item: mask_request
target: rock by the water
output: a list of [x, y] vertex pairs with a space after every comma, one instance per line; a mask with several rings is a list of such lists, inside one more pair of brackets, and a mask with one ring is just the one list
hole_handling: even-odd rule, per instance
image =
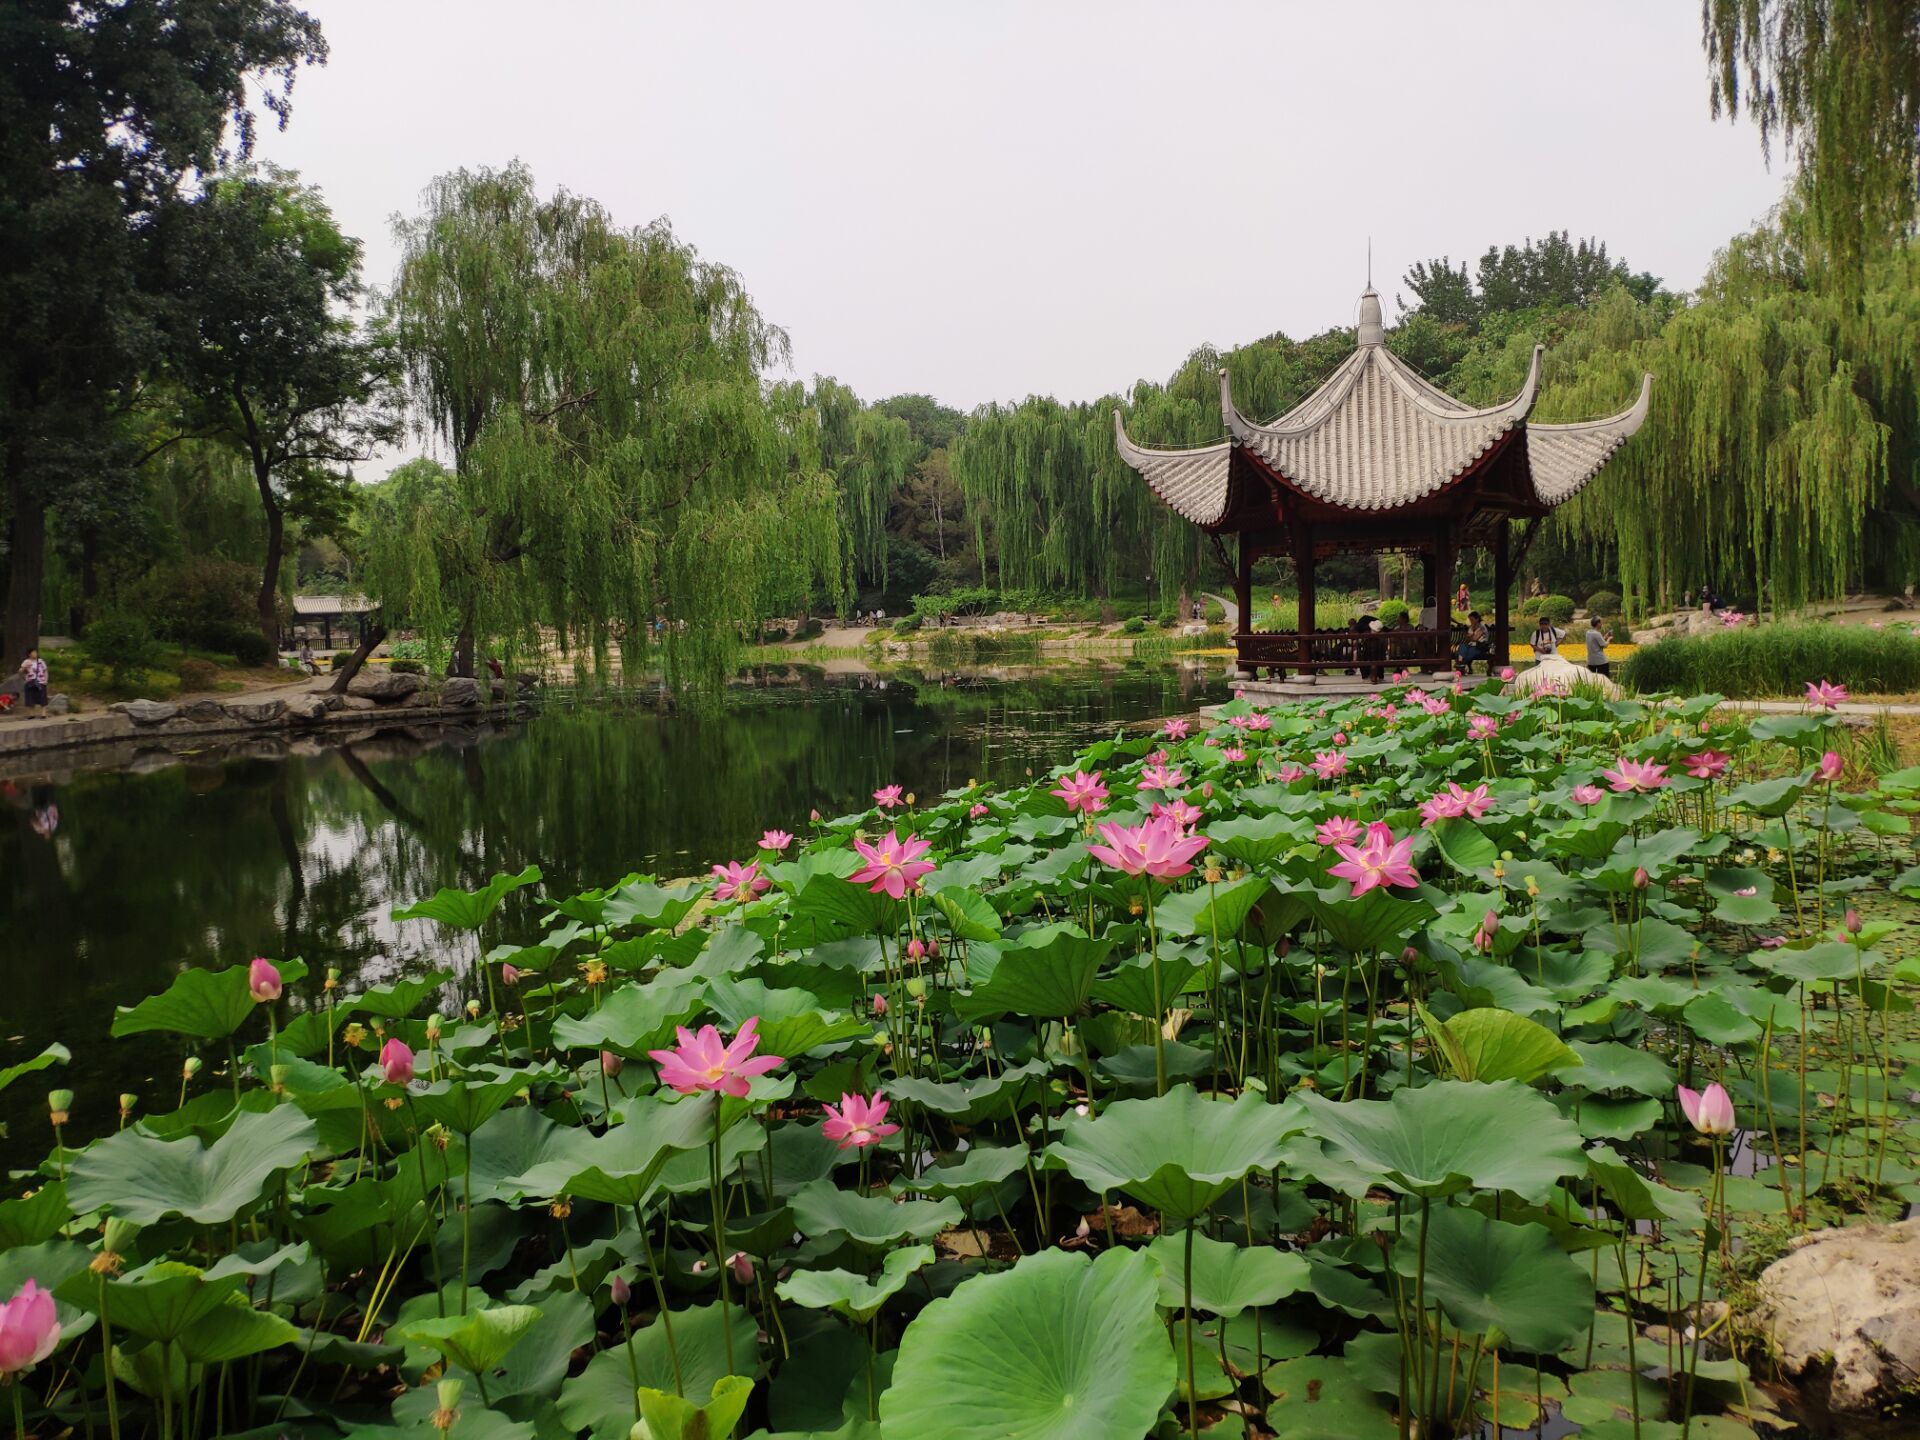
[[388, 672], [357, 675], [348, 686], [349, 694], [384, 704], [390, 704], [409, 698], [425, 687], [421, 676], [405, 673]]
[[443, 707], [465, 707], [479, 705], [481, 699], [478, 680], [470, 677], [452, 677], [443, 682], [440, 693], [440, 702]]
[[145, 726], [162, 724], [176, 717], [180, 712], [180, 707], [175, 704], [140, 699], [115, 703], [110, 709], [125, 714], [137, 725]]
[[323, 719], [331, 710], [324, 697], [319, 695], [304, 695], [296, 697], [286, 704], [286, 714], [294, 723], [314, 723]]
[[233, 718], [251, 724], [270, 724], [280, 719], [286, 711], [286, 704], [282, 699], [275, 698], [266, 700], [249, 702], [229, 702], [224, 707], [227, 714]]
[[378, 709], [378, 702], [364, 696], [351, 693], [341, 698], [343, 708], [350, 711], [366, 711]]
[[1513, 694], [1571, 694], [1576, 688], [1595, 688], [1612, 698], [1619, 698], [1622, 692], [1615, 682], [1556, 655], [1544, 657], [1535, 664], [1517, 669], [1515, 677], [1508, 687]]
[[201, 724], [209, 724], [218, 723], [226, 718], [226, 712], [221, 702], [209, 699], [200, 699], [183, 704], [181, 711], [182, 716], [189, 721]]
[[69, 696], [63, 693], [57, 693], [49, 696], [48, 713], [54, 715], [63, 715], [72, 712], [72, 704]]
[[513, 677], [514, 683], [521, 691], [532, 690], [539, 686], [539, 676], [529, 672], [518, 672]]
[[1768, 1333], [1781, 1369], [1791, 1376], [1818, 1380], [1828, 1364], [1826, 1406], [1835, 1413], [1865, 1415], [1899, 1398], [1920, 1376], [1920, 1218], [1889, 1225], [1868, 1225], [1819, 1231], [1796, 1240], [1792, 1251], [1766, 1268], [1759, 1281], [1761, 1303], [1755, 1317]]

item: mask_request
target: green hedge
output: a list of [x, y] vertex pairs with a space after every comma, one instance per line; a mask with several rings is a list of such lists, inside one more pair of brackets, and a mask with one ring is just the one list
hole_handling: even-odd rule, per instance
[[1623, 663], [1620, 678], [1642, 692], [1718, 693], [1731, 698], [1778, 697], [1799, 698], [1809, 681], [1828, 680], [1860, 693], [1904, 693], [1920, 691], [1920, 640], [1905, 628], [1872, 629], [1862, 626], [1803, 623], [1739, 627], [1703, 636], [1670, 637], [1640, 649]]
[[1518, 613], [1521, 618], [1530, 620], [1545, 617], [1558, 626], [1564, 626], [1570, 622], [1577, 606], [1571, 597], [1558, 594], [1548, 594], [1526, 598], [1519, 607]]
[[1587, 598], [1586, 607], [1593, 616], [1611, 617], [1622, 614], [1623, 601], [1622, 596], [1617, 592], [1606, 590], [1593, 591]]

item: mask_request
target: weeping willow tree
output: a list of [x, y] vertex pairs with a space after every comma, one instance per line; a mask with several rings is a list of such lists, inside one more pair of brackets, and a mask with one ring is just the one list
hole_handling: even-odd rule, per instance
[[452, 641], [455, 672], [471, 675], [477, 645], [539, 645], [549, 634], [599, 667], [615, 649], [630, 671], [658, 660], [674, 680], [715, 683], [730, 671], [744, 627], [805, 605], [816, 584], [837, 595], [842, 587], [840, 501], [821, 460], [817, 425], [761, 380], [762, 369], [785, 356], [785, 336], [762, 318], [732, 271], [701, 260], [662, 222], [625, 230], [592, 200], [562, 192], [542, 201], [529, 171], [518, 163], [503, 170], [457, 171], [428, 187], [423, 214], [396, 225], [402, 255], [385, 314], [403, 359], [417, 423], [452, 459], [443, 475], [409, 475], [369, 527], [365, 581], [389, 619]]
[[[1697, 300], [1662, 323], [1624, 293], [1613, 294], [1550, 354], [1536, 420], [1573, 419], [1617, 409], [1630, 399], [1642, 370], [1656, 376], [1647, 424], [1591, 487], [1555, 515], [1576, 537], [1615, 543], [1626, 591], [1663, 603], [1705, 583], [1752, 593], [1777, 609], [1795, 609], [1868, 580], [1898, 586], [1916, 579], [1916, 522], [1920, 517], [1920, 289], [1912, 281], [1911, 255], [1895, 254], [1869, 264], [1858, 302], [1839, 288], [1796, 283], [1797, 266], [1755, 271], [1753, 257], [1782, 255], [1778, 235], [1752, 237], [1723, 253]], [[1516, 378], [1530, 342], [1520, 335], [1503, 351], [1501, 385]]]
[[1765, 147], [1777, 139], [1799, 162], [1809, 220], [1834, 266], [1837, 289], [1851, 301], [1863, 297], [1872, 259], [1889, 239], [1912, 233], [1916, 217], [1916, 183], [1920, 178], [1920, 9], [1910, 0], [1703, 0], [1703, 36], [1711, 68], [1713, 113], [1737, 117], [1743, 109], [1757, 123]]
[[1109, 594], [1120, 581], [1151, 576], [1162, 599], [1169, 602], [1199, 581], [1212, 550], [1203, 534], [1163, 506], [1117, 454], [1111, 412], [1122, 408], [1130, 434], [1142, 444], [1175, 447], [1207, 444], [1224, 438], [1217, 371], [1227, 368], [1241, 409], [1264, 416], [1280, 413], [1310, 392], [1352, 348], [1352, 331], [1331, 331], [1298, 344], [1279, 334], [1223, 354], [1208, 346], [1196, 350], [1165, 384], [1141, 381], [1127, 400], [1109, 396], [1090, 404], [1066, 404], [1045, 396], [975, 411], [951, 452], [952, 468], [978, 525], [991, 515], [997, 540], [1000, 586]]
[[781, 403], [811, 414], [815, 420], [820, 463], [833, 477], [839, 495], [845, 583], [852, 588], [862, 577], [874, 580], [884, 589], [887, 577], [888, 519], [891, 505], [922, 455], [909, 423], [863, 404], [852, 390], [830, 377], [816, 377], [811, 393], [794, 383], [775, 392]]

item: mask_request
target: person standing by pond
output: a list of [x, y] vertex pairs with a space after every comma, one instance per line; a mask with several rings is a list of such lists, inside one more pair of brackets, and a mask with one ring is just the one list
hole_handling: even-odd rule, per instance
[[1612, 638], [1611, 634], [1602, 631], [1596, 618], [1590, 618], [1585, 634], [1586, 664], [1591, 673], [1602, 676], [1610, 676], [1611, 667], [1605, 648]]
[[34, 717], [36, 710], [43, 716], [47, 713], [49, 701], [49, 672], [47, 664], [36, 646], [30, 648], [19, 669], [23, 679], [23, 707], [28, 718]]

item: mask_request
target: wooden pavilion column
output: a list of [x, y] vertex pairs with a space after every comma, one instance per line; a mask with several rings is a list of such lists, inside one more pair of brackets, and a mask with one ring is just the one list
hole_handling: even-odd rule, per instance
[[1510, 665], [1510, 591], [1511, 583], [1510, 520], [1504, 517], [1497, 523], [1494, 546], [1493, 656], [1496, 668]]
[[1243, 532], [1238, 539], [1237, 571], [1235, 579], [1236, 615], [1235, 633], [1237, 656], [1237, 668], [1250, 675], [1256, 672], [1239, 657], [1244, 655], [1244, 648], [1238, 644], [1240, 638], [1253, 634], [1251, 595], [1252, 544], [1249, 536]]
[[1294, 527], [1293, 547], [1298, 592], [1296, 626], [1299, 637], [1299, 663], [1303, 673], [1312, 673], [1314, 624], [1316, 605], [1315, 574], [1315, 558], [1311, 525], [1301, 523]]
[[1444, 520], [1438, 523], [1433, 568], [1435, 615], [1435, 632], [1439, 638], [1434, 643], [1436, 656], [1451, 654], [1451, 628], [1450, 621], [1455, 561], [1451, 524]]
[[1426, 602], [1426, 597], [1438, 595], [1435, 585], [1437, 556], [1435, 552], [1423, 548], [1420, 553], [1421, 575], [1420, 593], [1415, 598], [1413, 608], [1416, 618]]

